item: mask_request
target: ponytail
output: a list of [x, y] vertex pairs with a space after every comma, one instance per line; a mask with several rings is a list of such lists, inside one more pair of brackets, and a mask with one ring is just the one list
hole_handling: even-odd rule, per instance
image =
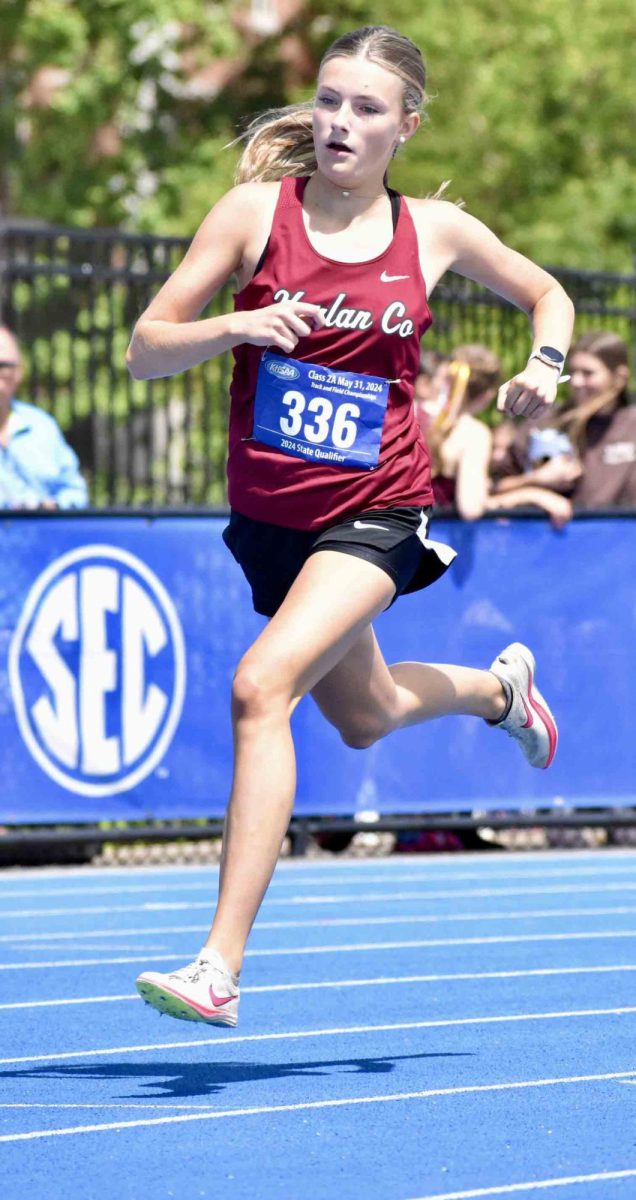
[[285, 176], [303, 177], [313, 174], [317, 168], [312, 127], [312, 102], [304, 102], [268, 111], [252, 120], [243, 134], [230, 144], [246, 143], [236, 169], [235, 183], [256, 182], [271, 182], [280, 180]]

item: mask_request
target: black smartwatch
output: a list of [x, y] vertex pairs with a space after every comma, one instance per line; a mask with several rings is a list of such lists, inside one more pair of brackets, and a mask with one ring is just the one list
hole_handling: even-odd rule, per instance
[[529, 361], [533, 359], [537, 359], [547, 365], [552, 367], [560, 372], [565, 362], [565, 356], [562, 352], [551, 346], [544, 345], [531, 354]]

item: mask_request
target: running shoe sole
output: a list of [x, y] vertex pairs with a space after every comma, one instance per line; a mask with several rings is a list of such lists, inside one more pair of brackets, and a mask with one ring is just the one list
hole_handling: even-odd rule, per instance
[[200, 1007], [164, 985], [143, 978], [136, 981], [137, 990], [144, 1001], [159, 1012], [177, 1019], [234, 1027], [237, 1023], [237, 1018], [221, 1011], [217, 1013]]

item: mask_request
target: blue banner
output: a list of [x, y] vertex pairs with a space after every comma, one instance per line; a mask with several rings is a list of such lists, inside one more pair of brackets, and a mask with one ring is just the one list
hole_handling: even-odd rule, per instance
[[[121, 819], [216, 817], [224, 811], [231, 778], [230, 692], [234, 667], [265, 622], [251, 611], [249, 588], [221, 540], [224, 519], [210, 516], [7, 516], [3, 518], [0, 581], [0, 821], [4, 823], [70, 822]], [[579, 519], [557, 533], [543, 519], [489, 520], [475, 524], [438, 520], [431, 535], [457, 548], [458, 559], [442, 580], [428, 590], [403, 598], [377, 621], [377, 633], [387, 661], [414, 660], [488, 666], [500, 649], [513, 639], [529, 643], [537, 658], [537, 683], [554, 709], [560, 728], [560, 745], [554, 765], [546, 772], [528, 768], [513, 742], [475, 718], [454, 717], [399, 731], [365, 751], [348, 750], [307, 697], [292, 718], [299, 768], [296, 814], [349, 815], [371, 810], [382, 813], [466, 812], [551, 807], [613, 807], [636, 804], [636, 742], [631, 722], [636, 688], [636, 518]]]

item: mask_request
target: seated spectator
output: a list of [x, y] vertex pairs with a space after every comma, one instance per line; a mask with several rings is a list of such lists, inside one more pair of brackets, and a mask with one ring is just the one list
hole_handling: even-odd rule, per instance
[[454, 506], [465, 520], [476, 520], [486, 511], [489, 489], [489, 464], [491, 448], [491, 432], [486, 424], [476, 418], [495, 399], [501, 376], [501, 362], [485, 345], [473, 344], [459, 347], [453, 351], [450, 361], [438, 368], [434, 381], [436, 390], [416, 407], [416, 417], [431, 451], [434, 495], [437, 505]]
[[578, 340], [569, 359], [570, 395], [559, 424], [560, 429], [569, 436], [581, 459], [582, 472], [574, 487], [573, 499], [576, 506], [591, 507], [606, 505], [621, 505], [636, 506], [636, 407], [632, 404], [628, 390], [630, 373], [628, 347], [620, 337], [609, 332], [588, 333]]
[[88, 498], [86, 485], [80, 474], [77, 456], [65, 440], [54, 418], [35, 406], [17, 399], [16, 394], [22, 379], [22, 364], [17, 340], [8, 328], [0, 326], [0, 508], [21, 509], [65, 509], [86, 506]]
[[607, 505], [636, 505], [636, 406], [631, 404], [627, 388], [629, 379], [628, 348], [624, 341], [613, 333], [600, 331], [584, 334], [571, 350], [569, 359], [570, 385], [568, 398], [564, 405], [537, 423], [522, 430], [507, 421], [493, 455], [493, 474], [497, 479], [496, 492], [502, 503], [512, 493], [534, 484], [569, 497], [575, 505], [586, 508]]

